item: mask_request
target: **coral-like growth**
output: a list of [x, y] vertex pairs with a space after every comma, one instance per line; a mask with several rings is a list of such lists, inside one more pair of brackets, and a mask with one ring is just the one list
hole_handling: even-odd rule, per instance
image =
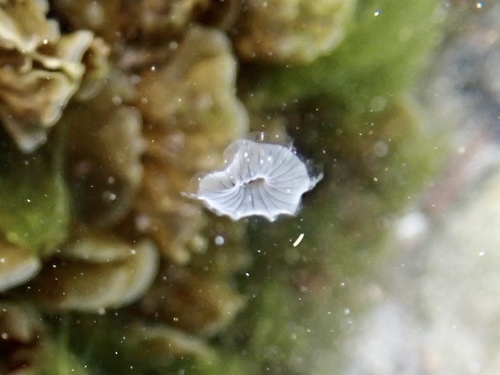
[[[93, 43], [93, 33], [83, 30], [61, 36], [57, 22], [45, 19], [45, 14], [48, 10], [48, 3], [44, 0], [36, 1], [7, 1], [0, 5], [0, 117], [4, 126], [12, 135], [21, 149], [27, 152], [32, 152], [46, 141], [48, 129], [54, 125], [60, 117], [65, 106], [73, 94], [77, 91], [85, 71], [83, 57]], [[94, 53], [99, 50], [94, 48]]]
[[197, 204], [179, 198], [181, 193], [187, 190], [191, 178], [198, 172], [219, 167], [223, 161], [223, 151], [227, 145], [247, 132], [248, 122], [246, 111], [235, 95], [236, 62], [231, 54], [228, 40], [221, 32], [195, 27], [190, 30], [181, 44], [175, 59], [168, 65], [147, 73], [138, 84], [138, 105], [144, 115], [145, 159], [145, 174], [142, 187], [135, 204], [137, 225], [140, 230], [152, 236], [160, 245], [160, 250], [177, 262], [186, 263], [191, 251], [202, 251], [206, 246], [198, 233], [204, 226], [204, 218]]
[[235, 46], [244, 60], [259, 60], [284, 64], [289, 63], [305, 63], [312, 62], [317, 58], [330, 52], [341, 42], [346, 33], [346, 27], [347, 21], [354, 7], [355, 1], [349, 0], [322, 0], [318, 1], [296, 0], [245, 0], [241, 20], [237, 27], [235, 39]]
[[73, 238], [50, 263], [32, 282], [30, 288], [32, 297], [45, 309], [56, 311], [74, 310], [96, 312], [102, 309], [127, 305], [141, 297], [150, 286], [156, 275], [158, 264], [158, 254], [154, 244], [146, 240], [133, 245], [128, 244], [121, 240], [108, 235], [92, 231]]

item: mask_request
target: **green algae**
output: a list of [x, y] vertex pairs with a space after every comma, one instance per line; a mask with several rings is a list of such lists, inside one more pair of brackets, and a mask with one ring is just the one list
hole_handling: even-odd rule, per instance
[[439, 41], [438, 1], [432, 0], [402, 2], [386, 0], [373, 1], [360, 1], [346, 39], [329, 56], [325, 56], [306, 66], [286, 66], [278, 68], [256, 67], [258, 79], [252, 78], [256, 84], [249, 91], [261, 99], [260, 104], [266, 107], [277, 106], [313, 96], [324, 96], [333, 99], [339, 107], [347, 107], [350, 112], [366, 111], [374, 97], [394, 97], [409, 87], [415, 78], [429, 52]]
[[[324, 179], [313, 192], [305, 196], [303, 209], [296, 218], [283, 219], [271, 224], [258, 220], [251, 221], [248, 230], [249, 246], [254, 255], [254, 263], [243, 283], [246, 295], [252, 296], [248, 307], [238, 324], [237, 333], [244, 327], [247, 335], [244, 340], [247, 350], [263, 368], [270, 368], [272, 373], [303, 374], [316, 372], [315, 359], [324, 354], [339, 362], [336, 352], [323, 353], [323, 348], [333, 348], [344, 339], [352, 316], [365, 308], [369, 302], [366, 283], [372, 276], [374, 264], [388, 252], [388, 230], [393, 220], [410, 204], [418, 201], [421, 192], [434, 175], [444, 151], [442, 139], [422, 132], [418, 108], [409, 99], [387, 102], [377, 111], [354, 116], [340, 114], [325, 101], [317, 100], [299, 104], [288, 112], [289, 133], [296, 139], [296, 146], [308, 156], [323, 164]], [[303, 240], [294, 245], [300, 235]]]
[[64, 325], [54, 324], [55, 337], [66, 337], [66, 350], [75, 353], [86, 366], [91, 374], [107, 375], [118, 374], [145, 375], [162, 374], [211, 375], [219, 374], [238, 375], [255, 374], [257, 369], [254, 363], [234, 350], [216, 348], [195, 335], [186, 335], [180, 331], [154, 323], [143, 324], [137, 320], [131, 319], [114, 311], [115, 313], [97, 316], [74, 314], [69, 314], [63, 317]]
[[68, 191], [62, 175], [62, 148], [56, 143], [60, 143], [62, 134], [53, 134], [54, 136], [48, 144], [35, 153], [27, 155], [15, 150], [9, 142], [4, 140], [1, 144], [2, 149], [0, 167], [0, 230], [7, 241], [39, 253], [45, 253], [50, 252], [66, 237], [70, 216]]
[[60, 334], [53, 342], [50, 341], [45, 344], [40, 356], [40, 366], [36, 374], [39, 375], [65, 375], [69, 374], [82, 375], [89, 375], [91, 374], [83, 363], [82, 363], [80, 358], [70, 351], [67, 342], [67, 338]]

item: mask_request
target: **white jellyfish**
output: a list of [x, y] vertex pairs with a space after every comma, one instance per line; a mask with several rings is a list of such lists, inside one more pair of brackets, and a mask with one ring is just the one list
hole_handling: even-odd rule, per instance
[[226, 168], [222, 170], [213, 172], [197, 178], [198, 184], [197, 191], [191, 197], [202, 201], [207, 208], [219, 215], [226, 215], [235, 220], [250, 216], [262, 216], [273, 222], [281, 214], [293, 216], [298, 212], [303, 194], [313, 188], [324, 177], [321, 173], [314, 175], [309, 171], [308, 164], [300, 159], [293, 148], [277, 144], [257, 142], [245, 139], [236, 141], [229, 146], [226, 151]]

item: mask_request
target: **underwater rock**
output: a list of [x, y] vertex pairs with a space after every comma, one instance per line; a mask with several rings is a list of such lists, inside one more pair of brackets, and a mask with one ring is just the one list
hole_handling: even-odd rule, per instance
[[235, 275], [240, 273], [249, 268], [252, 262], [253, 258], [251, 251], [247, 248], [247, 228], [243, 222], [234, 222], [227, 218], [223, 217], [212, 216], [204, 229], [203, 234], [207, 241], [207, 247], [205, 251], [196, 253], [190, 259], [189, 266], [193, 271], [207, 276], [227, 280], [230, 284]]
[[52, 0], [51, 5], [61, 18], [74, 29], [87, 29], [92, 31], [97, 35], [103, 38], [106, 42], [111, 44], [121, 37], [120, 30], [122, 22], [120, 15], [122, 6], [120, 0]]
[[295, 0], [245, 0], [239, 22], [235, 27], [235, 46], [242, 59], [249, 60], [258, 60], [282, 64], [291, 63], [306, 63], [314, 61], [317, 57], [329, 53], [343, 40], [347, 21], [356, 2], [352, 0], [323, 0], [319, 1]]
[[91, 312], [97, 312], [101, 309], [113, 307], [118, 307], [129, 304], [141, 297], [150, 286], [156, 275], [159, 261], [157, 249], [151, 241], [144, 240], [134, 245], [128, 244], [117, 238], [107, 235], [91, 232], [80, 238], [75, 238], [63, 248], [61, 252], [47, 264], [33, 281], [29, 289], [30, 293], [36, 302], [45, 309], [58, 311], [75, 310]]
[[440, 40], [439, 28], [444, 17], [438, 0], [426, 0], [407, 2], [401, 2], [390, 0], [381, 0], [377, 2], [359, 1], [349, 26], [349, 31], [340, 45], [329, 54], [319, 58], [310, 64], [301, 66], [262, 66], [247, 82], [246, 77], [242, 77], [251, 88], [248, 92], [259, 99], [258, 108], [279, 108], [309, 98], [329, 98], [332, 104], [352, 115], [360, 114], [371, 109], [372, 100], [376, 102], [382, 99], [394, 98], [409, 89], [429, 57], [430, 52]]
[[168, 1], [158, 0], [55, 0], [50, 2], [61, 18], [75, 29], [90, 29], [114, 47], [112, 59], [124, 70], [136, 70], [162, 63], [172, 58], [176, 51], [178, 45], [178, 41], [191, 25], [192, 21], [214, 4], [211, 4], [210, 0], [172, 0]]
[[68, 160], [66, 169], [75, 207], [80, 220], [102, 226], [110, 226], [115, 224], [126, 216], [130, 209], [143, 175], [143, 167], [141, 161], [144, 145], [141, 134], [141, 115], [136, 109], [125, 104], [134, 97], [134, 92], [128, 81], [127, 77], [117, 71], [114, 71], [107, 77], [105, 87], [91, 100], [76, 103], [68, 107], [59, 123], [67, 127], [67, 141], [66, 149]]
[[54, 0], [53, 4], [58, 13], [64, 17], [74, 28], [82, 29], [90, 29], [110, 43], [120, 38], [131, 41], [140, 40], [148, 44], [157, 43], [171, 35], [175, 35], [186, 29], [194, 18], [209, 5], [209, 0], [172, 0], [168, 1], [156, 0]]
[[245, 298], [237, 293], [226, 279], [206, 277], [203, 272], [197, 273], [192, 270], [172, 265], [165, 265], [161, 271], [157, 280], [140, 303], [143, 314], [154, 316], [158, 320], [174, 326], [189, 332], [210, 336], [220, 332], [230, 324], [245, 304]]
[[60, 35], [58, 24], [54, 21], [45, 19], [49, 4], [44, 0], [21, 1], [14, 0], [0, 4], [0, 117], [4, 126], [16, 141], [20, 149], [26, 152], [32, 152], [46, 141], [48, 129], [56, 123], [68, 101], [79, 87], [86, 68], [82, 60], [93, 41], [93, 35], [90, 31], [80, 30], [68, 35]]
[[125, 314], [115, 311], [111, 314], [101, 315], [77, 314], [77, 325], [79, 330], [72, 330], [68, 341], [85, 352], [86, 365], [98, 363], [100, 371], [107, 374], [159, 374], [182, 373], [186, 368], [190, 374], [253, 374], [249, 372], [218, 372], [214, 371], [206, 372], [200, 370], [204, 367], [211, 368], [214, 364], [222, 361], [218, 350], [203, 338], [197, 336], [158, 322], [148, 322], [129, 315], [132, 310], [128, 309]]
[[201, 233], [207, 222], [200, 207], [190, 202], [182, 201], [181, 191], [188, 184], [189, 178], [185, 175], [159, 162], [144, 160], [144, 176], [141, 189], [134, 203], [134, 210], [133, 214], [134, 228], [138, 233], [147, 235], [156, 241], [163, 256], [179, 264], [186, 264], [190, 259], [192, 253], [203, 252], [207, 246], [205, 238]]
[[204, 340], [192, 336], [174, 328], [158, 324], [154, 325], [143, 325], [135, 324], [125, 331], [125, 335], [133, 342], [132, 347], [135, 355], [139, 356], [162, 357], [174, 357], [194, 356], [208, 360], [214, 359], [215, 353], [207, 344]]
[[150, 40], [164, 39], [166, 35], [175, 35], [187, 28], [192, 20], [203, 10], [206, 9], [210, 2], [209, 0], [172, 0], [168, 1], [158, 0], [123, 0], [124, 17], [124, 34], [127, 39], [135, 39], [140, 38]]
[[[177, 58], [180, 39], [194, 26], [194, 20], [213, 2], [209, 0], [121, 0], [122, 5], [121, 10], [122, 22], [121, 26], [122, 42], [119, 49], [118, 64], [122, 69], [131, 70], [148, 69], [153, 66], [162, 66], [165, 62]], [[194, 50], [202, 48], [199, 44]]]
[[206, 241], [206, 250], [190, 254], [189, 262], [185, 265], [165, 263], [152, 287], [139, 303], [142, 312], [146, 317], [151, 317], [157, 322], [163, 322], [194, 334], [201, 334], [211, 336], [221, 332], [231, 324], [246, 304], [246, 298], [237, 290], [236, 275], [249, 267], [252, 261], [252, 255], [246, 245], [246, 227], [240, 223], [236, 223], [226, 218], [214, 217], [207, 224], [201, 233]]
[[18, 247], [8, 243], [2, 242], [0, 245], [0, 292], [1, 292], [21, 284], [29, 280], [37, 274], [41, 267], [41, 262], [38, 257], [34, 256], [33, 253], [23, 248]]
[[138, 85], [138, 105], [144, 116], [143, 134], [145, 138], [144, 177], [141, 190], [134, 205], [136, 226], [139, 231], [153, 237], [159, 245], [160, 251], [176, 263], [187, 263], [192, 252], [205, 251], [206, 242], [199, 233], [205, 225], [206, 220], [201, 210], [196, 204], [180, 198], [182, 192], [186, 190], [193, 175], [200, 171], [218, 168], [222, 163], [222, 154], [227, 145], [248, 131], [248, 118], [245, 109], [235, 95], [236, 63], [231, 53], [228, 39], [218, 31], [193, 26], [180, 45], [175, 59], [163, 68], [145, 73]]
[[103, 39], [99, 38], [94, 38], [90, 44], [88, 49], [83, 57], [83, 62], [86, 68], [81, 84], [78, 90], [75, 94], [76, 99], [83, 101], [91, 99], [95, 97], [106, 83], [106, 79], [110, 72], [110, 66], [108, 59], [111, 51], [109, 45], [105, 43]]
[[12, 375], [27, 375], [36, 374], [40, 360], [40, 356], [43, 346], [44, 337], [46, 337], [45, 330], [41, 321], [41, 316], [32, 308], [26, 305], [3, 301], [0, 304], [0, 373]]
[[80, 375], [90, 375], [86, 368], [74, 354], [70, 352], [64, 339], [58, 337], [55, 341], [49, 334], [42, 315], [29, 305], [20, 303], [1, 301], [0, 306], [0, 374], [5, 375], [71, 374]]
[[148, 72], [140, 81], [138, 87], [139, 107], [143, 113], [146, 123], [144, 129], [146, 140], [147, 154], [174, 165], [185, 171], [194, 172], [216, 168], [222, 164], [222, 152], [229, 143], [243, 136], [248, 130], [248, 117], [245, 109], [235, 94], [236, 62], [231, 53], [229, 41], [223, 34], [215, 30], [193, 27], [189, 31], [179, 48], [174, 60], [163, 68]]
[[[30, 251], [34, 254], [48, 255], [54, 251], [56, 246], [66, 239], [70, 218], [70, 207], [69, 196], [66, 184], [63, 178], [61, 133], [57, 134], [51, 141], [32, 154], [27, 155], [18, 150], [11, 140], [5, 141], [8, 136], [2, 132], [5, 140], [0, 142], [0, 232], [5, 240], [14, 245]], [[3, 251], [0, 247], [0, 259]]]
[[242, 0], [226, 0], [224, 1], [211, 1], [209, 6], [200, 14], [197, 20], [200, 23], [206, 26], [222, 30], [229, 33], [234, 26], [240, 16], [242, 5]]

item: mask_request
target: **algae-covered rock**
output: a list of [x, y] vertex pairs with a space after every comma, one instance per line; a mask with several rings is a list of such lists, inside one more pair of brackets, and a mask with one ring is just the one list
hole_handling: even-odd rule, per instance
[[74, 354], [70, 352], [63, 337], [51, 338], [44, 323], [44, 319], [33, 307], [23, 303], [7, 302], [1, 301], [0, 306], [0, 373], [7, 375], [37, 375], [54, 374], [61, 375], [70, 373], [78, 375], [90, 375], [86, 368]]
[[43, 349], [43, 343], [45, 336], [45, 330], [40, 320], [40, 315], [32, 308], [26, 305], [1, 301], [0, 306], [0, 373], [7, 374], [34, 375], [38, 373], [40, 364], [40, 355]]
[[165, 373], [169, 372], [202, 375], [229, 374], [248, 375], [256, 373], [257, 367], [250, 361], [240, 356], [234, 351], [221, 351], [215, 348], [205, 340], [167, 325], [155, 323], [145, 323], [124, 318], [114, 314], [106, 316], [78, 316], [81, 334], [73, 330], [69, 332], [70, 341], [77, 350], [87, 353], [87, 363], [89, 368], [93, 369], [97, 368], [107, 374], [117, 373], [134, 375], [139, 374]]
[[91, 30], [98, 35], [103, 38], [109, 43], [115, 42], [120, 36], [120, 30], [122, 22], [120, 15], [121, 7], [121, 0], [102, 0], [97, 1], [87, 0], [56, 0], [51, 2], [52, 5], [59, 17], [66, 21], [75, 29], [86, 29]]
[[81, 30], [61, 36], [57, 22], [45, 18], [48, 10], [48, 3], [44, 0], [35, 0], [29, 1], [13, 0], [0, 4], [0, 116], [5, 127], [16, 141], [20, 149], [27, 152], [32, 152], [46, 141], [48, 129], [56, 123], [68, 101], [78, 88], [86, 69], [82, 58], [93, 42], [93, 35], [90, 31]]
[[168, 35], [173, 35], [178, 34], [189, 26], [189, 23], [209, 5], [209, 0], [175, 0], [171, 1], [153, 0], [124, 0], [124, 34], [131, 39], [154, 39], [158, 40]]
[[416, 73], [420, 70], [431, 48], [439, 42], [438, 30], [441, 19], [439, 11], [439, 2], [435, 0], [400, 2], [385, 0], [374, 3], [370, 1], [360, 0], [354, 15], [351, 26], [344, 40], [332, 53], [318, 59], [312, 64], [301, 67], [262, 68], [250, 91], [252, 95], [261, 93], [262, 97], [257, 98], [262, 106], [279, 106], [303, 98], [320, 96], [330, 98], [333, 104], [350, 112], [358, 112], [370, 110], [371, 101], [381, 98], [385, 100], [402, 92], [414, 81]]
[[133, 200], [139, 188], [143, 174], [143, 166], [141, 162], [144, 145], [141, 135], [142, 116], [136, 109], [126, 104], [134, 98], [134, 91], [126, 76], [115, 71], [110, 73], [103, 88], [94, 98], [70, 106], [65, 112], [60, 122], [67, 127], [67, 140], [66, 149], [68, 160], [66, 168], [76, 211], [80, 219], [97, 225], [106, 226], [114, 225], [126, 215], [131, 208]]
[[196, 273], [189, 269], [171, 265], [167, 265], [161, 271], [158, 279], [141, 303], [141, 307], [146, 315], [154, 315], [158, 320], [180, 328], [194, 334], [210, 336], [220, 332], [230, 324], [244, 305], [245, 299], [235, 290], [226, 278], [211, 278], [203, 277], [203, 273]]
[[176, 0], [172, 1], [152, 0], [54, 0], [54, 8], [75, 28], [92, 30], [110, 42], [116, 41], [120, 37], [126, 40], [142, 40], [150, 43], [155, 39], [157, 44], [160, 39], [179, 32], [187, 28], [192, 19], [208, 7], [209, 0]]
[[62, 150], [60, 134], [56, 134], [59, 139], [55, 139], [38, 151], [27, 156], [16, 150], [10, 142], [5, 140], [0, 143], [1, 154], [0, 177], [0, 232], [7, 241], [18, 246], [29, 250], [34, 253], [52, 253], [55, 247], [66, 238], [70, 218], [69, 205], [69, 197], [67, 187], [62, 175]]
[[150, 286], [155, 278], [158, 266], [158, 254], [154, 245], [149, 241], [145, 240], [134, 245], [128, 244], [118, 239], [91, 232], [80, 238], [76, 237], [63, 248], [57, 257], [53, 258], [49, 263], [32, 282], [30, 287], [32, 298], [45, 309], [55, 311], [75, 310], [93, 312], [112, 307], [118, 307], [132, 303], [141, 297]]
[[27, 281], [37, 274], [41, 267], [41, 262], [39, 258], [30, 251], [24, 248], [13, 245], [3, 241], [0, 245], [0, 293], [10, 288], [14, 287]]
[[257, 60], [282, 64], [293, 63], [306, 63], [314, 61], [318, 57], [329, 53], [341, 42], [345, 35], [348, 21], [356, 2], [352, 0], [322, 0], [318, 1], [296, 0], [243, 0], [241, 16], [235, 31], [235, 45], [243, 60]]
[[231, 53], [229, 41], [223, 34], [214, 30], [192, 27], [179, 47], [175, 60], [161, 69], [150, 72], [144, 76], [138, 86], [139, 108], [143, 111], [146, 121], [145, 132], [148, 154], [169, 163], [176, 165], [181, 169], [194, 172], [216, 168], [222, 164], [222, 152], [230, 142], [243, 136], [248, 130], [248, 121], [246, 111], [235, 94], [236, 62]]
[[182, 42], [174, 60], [160, 69], [145, 73], [138, 85], [138, 105], [144, 116], [143, 132], [145, 139], [144, 177], [142, 187], [135, 204], [135, 219], [138, 230], [151, 236], [156, 240], [163, 254], [178, 263], [187, 263], [191, 253], [206, 250], [206, 243], [199, 234], [205, 225], [205, 219], [200, 207], [194, 203], [181, 198], [181, 193], [186, 192], [195, 173], [219, 167], [223, 161], [223, 151], [227, 145], [247, 132], [248, 120], [246, 111], [235, 94], [236, 64], [230, 50], [229, 40], [221, 32], [197, 27], [192, 27]]
[[143, 69], [153, 64], [162, 64], [173, 57], [178, 46], [178, 42], [192, 25], [194, 20], [205, 12], [211, 6], [219, 7], [207, 0], [176, 0], [172, 1], [154, 0], [56, 0], [51, 2], [58, 15], [74, 29], [86, 29], [91, 30], [97, 35], [113, 46], [112, 60], [120, 67], [126, 70], [133, 69]]
[[206, 241], [206, 250], [191, 253], [188, 264], [178, 264], [166, 263], [161, 269], [155, 282], [147, 294], [139, 303], [140, 308], [144, 316], [153, 317], [155, 321], [174, 326], [196, 335], [211, 336], [222, 333], [232, 325], [237, 317], [246, 306], [246, 297], [239, 292], [235, 281], [237, 275], [247, 269], [252, 261], [252, 257], [246, 246], [245, 226], [241, 223], [234, 223], [227, 219], [215, 218], [207, 222], [205, 227], [200, 233]]

